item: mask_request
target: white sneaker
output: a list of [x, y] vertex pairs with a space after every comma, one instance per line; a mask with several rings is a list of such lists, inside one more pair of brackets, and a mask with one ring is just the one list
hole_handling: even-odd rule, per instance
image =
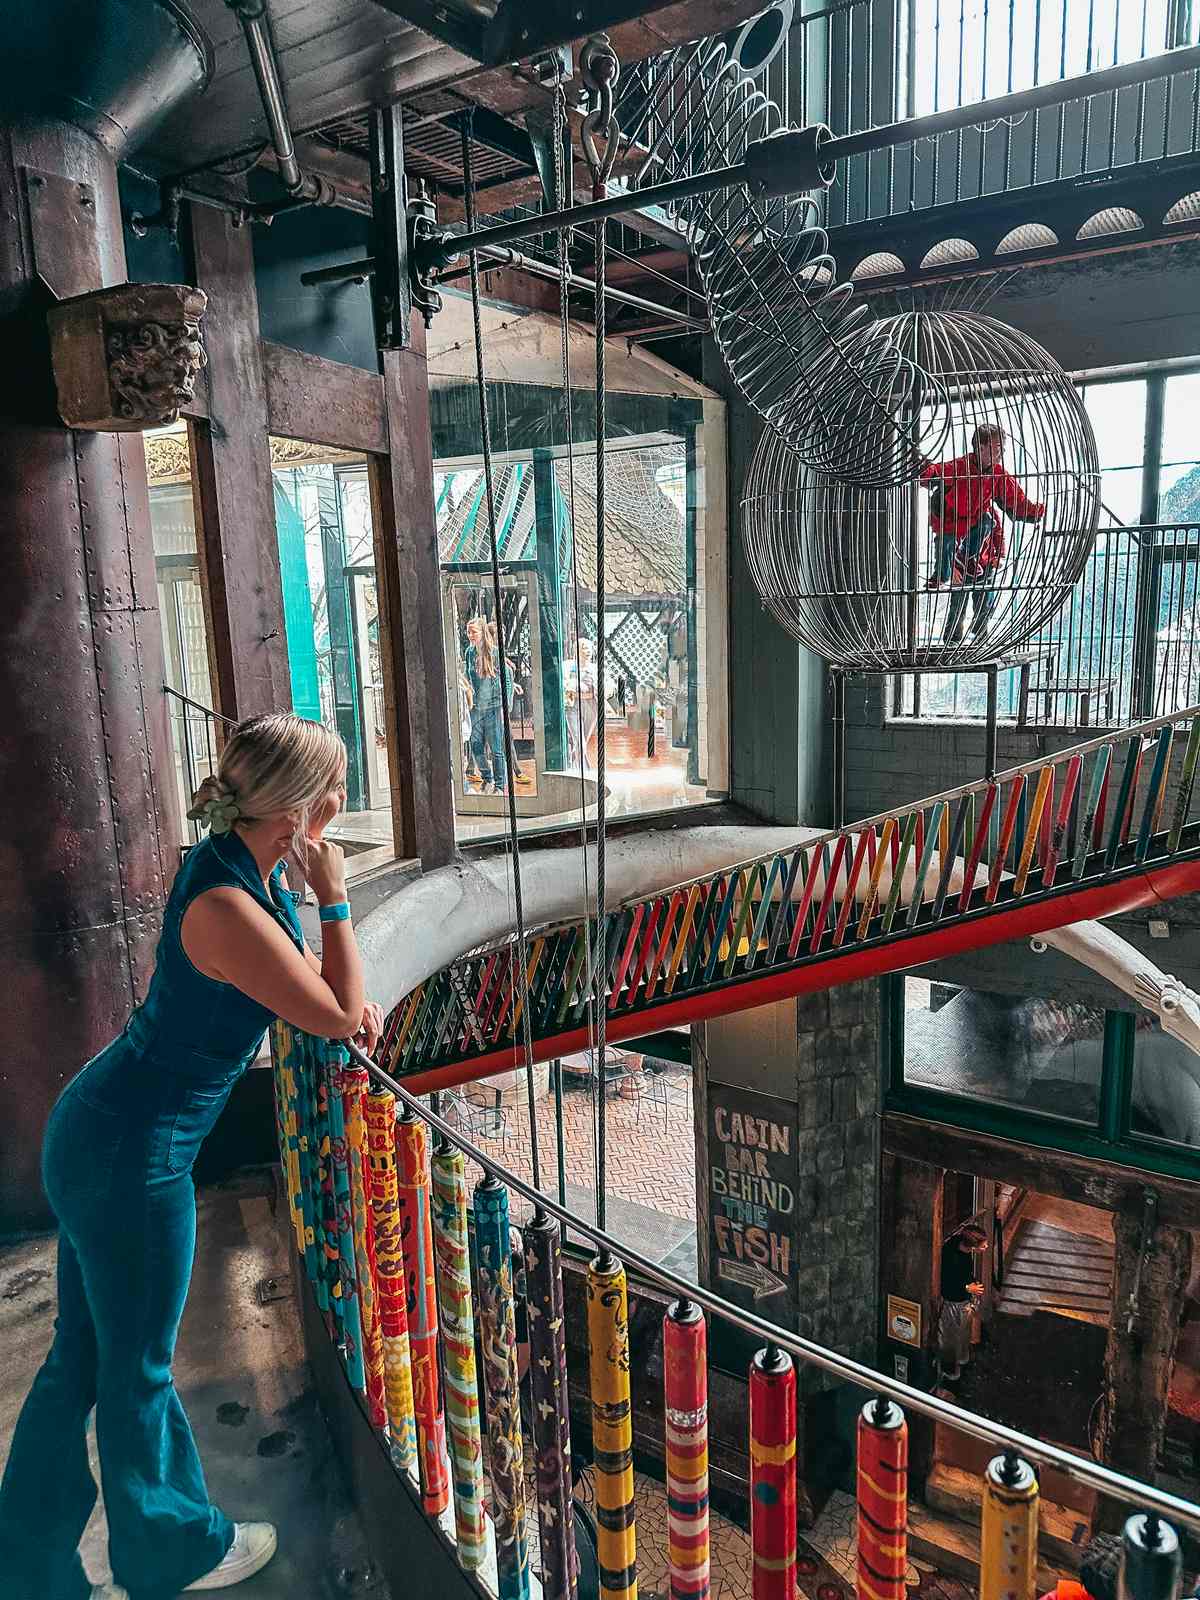
[[90, 1600], [129, 1600], [128, 1592], [124, 1587], [112, 1582], [93, 1585], [91, 1591]]
[[207, 1574], [187, 1586], [186, 1592], [221, 1589], [233, 1586], [256, 1574], [272, 1559], [277, 1547], [276, 1528], [268, 1522], [236, 1523], [233, 1543], [221, 1562]]

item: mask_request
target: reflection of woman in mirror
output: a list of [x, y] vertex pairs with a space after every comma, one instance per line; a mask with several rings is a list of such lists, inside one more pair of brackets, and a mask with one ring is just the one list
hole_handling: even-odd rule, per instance
[[583, 747], [581, 766], [591, 771], [595, 764], [592, 758], [592, 742], [596, 734], [599, 717], [599, 706], [597, 684], [597, 671], [594, 661], [594, 645], [590, 639], [579, 639], [578, 644], [578, 665], [573, 655], [569, 655], [565, 663], [564, 678], [565, 699], [569, 712], [568, 718], [569, 740], [574, 758], [579, 759], [579, 746]]
[[482, 781], [482, 794], [507, 793], [508, 776], [504, 749], [499, 660], [491, 628], [477, 617], [468, 624], [468, 644], [465, 656], [465, 672], [472, 694], [471, 721], [471, 751]]
[[[464, 700], [460, 691], [460, 706], [466, 704], [466, 726], [463, 735], [465, 748], [464, 785], [466, 790], [466, 778], [471, 776], [480, 781], [482, 776], [475, 760], [474, 750], [475, 697], [466, 662], [466, 652], [459, 668], [460, 685], [465, 683], [467, 693]], [[477, 615], [469, 618], [465, 625], [468, 653], [472, 646], [478, 646], [483, 632], [483, 619]]]
[[[514, 697], [524, 695], [517, 660], [505, 650], [505, 674], [510, 725], [510, 737], [506, 753], [508, 769], [513, 776], [513, 782], [519, 784], [524, 780], [516, 753], [513, 732]], [[490, 646], [497, 659], [497, 669], [499, 672], [499, 647], [497, 629], [494, 620], [485, 624]]]

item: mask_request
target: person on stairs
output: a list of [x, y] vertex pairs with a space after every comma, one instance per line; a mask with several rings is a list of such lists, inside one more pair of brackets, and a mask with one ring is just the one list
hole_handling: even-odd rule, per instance
[[[340, 738], [317, 723], [289, 715], [269, 715], [240, 724], [224, 748], [217, 775], [204, 779], [188, 815], [208, 824], [209, 834], [187, 854], [167, 901], [149, 991], [118, 1036], [70, 1081], [51, 1112], [41, 1157], [45, 1189], [58, 1221], [58, 1309], [54, 1342], [18, 1417], [0, 1493], [0, 1592], [6, 1600], [174, 1600], [179, 1591], [227, 1589], [260, 1571], [276, 1551], [276, 1531], [268, 1522], [233, 1522], [210, 1501], [192, 1431], [173, 1382], [172, 1361], [191, 1274], [197, 1230], [192, 1167], [200, 1147], [277, 1016], [318, 1037], [360, 1039], [369, 1051], [377, 1041], [383, 1014], [364, 999], [362, 971], [349, 915], [342, 850], [323, 835], [345, 800], [346, 750]], [[87, 1424], [94, 1409], [113, 1583], [90, 1584], [77, 1548], [98, 1496], [88, 1457]], [[321, 905], [322, 958], [307, 950], [293, 897], [283, 880], [283, 857], [292, 852]]]

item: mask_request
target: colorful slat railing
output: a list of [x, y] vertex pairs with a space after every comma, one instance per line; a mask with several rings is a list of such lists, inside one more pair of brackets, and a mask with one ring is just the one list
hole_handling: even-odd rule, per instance
[[[503, 1600], [526, 1600], [535, 1569], [545, 1600], [576, 1600], [574, 1539], [561, 1537], [573, 1490], [563, 1316], [561, 1213], [547, 1200], [524, 1233], [526, 1312], [544, 1379], [533, 1388], [539, 1420], [532, 1429], [537, 1505], [526, 1504], [522, 1462], [526, 1444], [519, 1397], [508, 1185], [530, 1199], [531, 1191], [439, 1122], [441, 1140], [430, 1164], [424, 1116], [407, 1098], [400, 1118], [394, 1082], [367, 1088], [368, 1072], [346, 1068], [346, 1050], [279, 1024], [274, 1035], [275, 1094], [282, 1169], [299, 1262], [367, 1424], [391, 1445], [388, 1459], [412, 1500], [447, 1537], [446, 1484], [453, 1482], [455, 1543], [460, 1566]], [[664, 1316], [662, 1367], [630, 1363], [627, 1272], [607, 1236], [575, 1217], [571, 1223], [601, 1246], [587, 1274], [591, 1439], [598, 1514], [601, 1600], [636, 1600], [638, 1588], [632, 1417], [636, 1383], [661, 1383], [669, 1545], [664, 1582], [673, 1600], [702, 1600], [709, 1592], [707, 1320], [703, 1309], [746, 1327], [746, 1315], [694, 1286]], [[828, 1363], [842, 1360], [776, 1328], [747, 1369], [751, 1591], [758, 1600], [797, 1600], [797, 1387], [794, 1355]], [[863, 1600], [899, 1600], [906, 1586], [907, 1426], [900, 1405], [882, 1395], [866, 1404], [858, 1423], [858, 1593]], [[1039, 1506], [1035, 1472], [1007, 1446], [986, 1470], [981, 1488], [981, 1593], [985, 1600], [1035, 1600]], [[1151, 1512], [1128, 1519], [1124, 1537], [1127, 1592], [1149, 1600], [1173, 1600], [1179, 1591], [1180, 1543], [1172, 1528]], [[489, 1169], [474, 1191], [479, 1299], [469, 1269], [466, 1168], [458, 1143]], [[383, 1335], [385, 1405], [364, 1359], [360, 1334], [374, 1315]], [[1005, 1429], [937, 1403], [977, 1435], [1005, 1444]], [[1105, 1470], [1040, 1445], [1061, 1470], [1092, 1479]], [[715, 890], [709, 938], [718, 948], [730, 873]], [[1199, 1530], [1200, 1510], [1144, 1488], [1148, 1503], [1176, 1509]], [[487, 1414], [488, 1517], [484, 1513], [480, 1412]], [[444, 1428], [441, 1391], [429, 1375], [444, 1369], [449, 1428]], [[678, 1293], [682, 1281], [638, 1262]], [[473, 1357], [475, 1328], [482, 1338], [482, 1372]], [[535, 1522], [541, 1530], [540, 1555], [530, 1560]], [[1110, 1486], [1129, 1493], [1130, 1481], [1112, 1478]]]
[[[616, 907], [606, 916], [604, 990], [610, 1040], [903, 966], [1098, 915], [1200, 887], [1200, 826], [1193, 815], [1200, 736], [1200, 707], [1057, 753], [1055, 757]], [[523, 999], [514, 940], [470, 953], [429, 978], [393, 1008], [381, 1045], [380, 1064], [421, 1092], [502, 1070], [520, 1055], [522, 1006], [528, 1004], [536, 1054], [544, 1059], [584, 1045], [592, 1002], [584, 928], [577, 924], [542, 929], [528, 938], [528, 999]]]

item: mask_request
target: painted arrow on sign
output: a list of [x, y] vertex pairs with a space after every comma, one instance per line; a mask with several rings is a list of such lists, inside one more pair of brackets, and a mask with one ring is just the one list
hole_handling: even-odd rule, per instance
[[753, 1290], [755, 1302], [782, 1292], [786, 1289], [786, 1282], [758, 1263], [740, 1262], [722, 1258], [718, 1262], [718, 1277]]

